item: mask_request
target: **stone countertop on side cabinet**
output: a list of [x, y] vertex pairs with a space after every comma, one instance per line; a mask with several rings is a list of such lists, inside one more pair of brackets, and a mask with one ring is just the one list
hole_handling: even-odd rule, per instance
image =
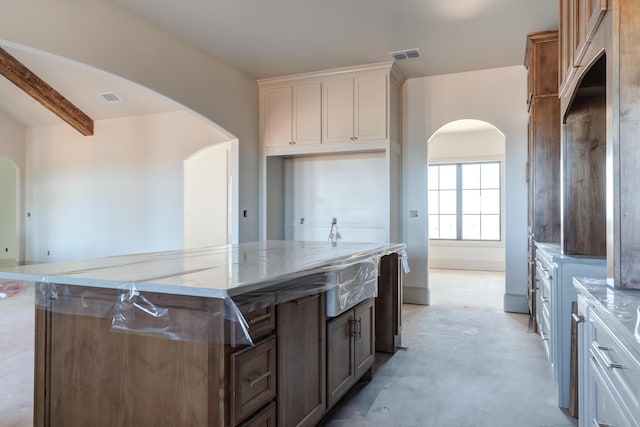
[[623, 327], [619, 328], [624, 334], [623, 339], [636, 348], [640, 348], [640, 290], [625, 290], [613, 287], [608, 284], [606, 279], [580, 278], [574, 278], [574, 286], [578, 294], [584, 298], [600, 312], [606, 315], [609, 321], [614, 321]]
[[542, 251], [550, 257], [552, 262], [560, 264], [568, 262], [582, 264], [591, 264], [595, 265], [602, 264], [606, 264], [606, 257], [600, 256], [572, 255], [562, 254], [560, 243], [549, 243], [536, 241], [535, 245], [538, 250]]

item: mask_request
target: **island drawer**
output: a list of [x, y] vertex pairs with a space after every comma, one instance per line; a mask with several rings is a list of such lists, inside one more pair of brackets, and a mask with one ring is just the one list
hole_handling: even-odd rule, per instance
[[232, 426], [244, 420], [261, 407], [276, 397], [276, 339], [274, 335], [252, 346], [230, 354], [230, 403], [231, 407], [230, 414]]
[[273, 402], [263, 409], [257, 413], [247, 421], [241, 424], [241, 427], [276, 427], [276, 404], [277, 403]]

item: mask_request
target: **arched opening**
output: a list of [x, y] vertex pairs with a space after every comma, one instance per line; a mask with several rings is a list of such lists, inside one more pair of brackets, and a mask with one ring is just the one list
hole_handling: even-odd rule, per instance
[[232, 142], [225, 142], [212, 145], [196, 152], [184, 161], [184, 248], [190, 248], [231, 243], [233, 238], [232, 227]]
[[[491, 124], [480, 120], [463, 119], [451, 122], [438, 129], [428, 140], [428, 249], [429, 281], [433, 305], [443, 301], [478, 305], [489, 308], [501, 309], [504, 289], [505, 250], [505, 193], [504, 189], [505, 163], [505, 135]], [[467, 287], [473, 282], [472, 289]]]
[[[25, 129], [26, 166], [20, 185], [25, 191], [20, 200], [28, 219], [20, 219], [24, 237], [22, 253], [14, 258], [26, 262], [51, 262], [140, 252], [179, 249], [185, 245], [185, 188], [185, 159], [212, 144], [227, 143], [224, 154], [225, 194], [229, 196], [217, 207], [227, 223], [222, 243], [237, 241], [240, 220], [238, 216], [239, 192], [238, 188], [239, 142], [236, 137], [209, 119], [166, 97], [145, 87], [112, 74], [69, 59], [26, 47], [2, 42], [3, 48], [63, 94], [76, 101], [95, 120], [95, 134], [88, 138], [76, 132], [8, 81], [0, 82], [0, 92], [9, 94], [0, 101], [3, 111]], [[105, 91], [117, 94], [121, 102], [106, 103], [99, 94]], [[16, 246], [2, 243], [0, 260]], [[217, 166], [211, 173], [218, 172]]]
[[19, 171], [16, 165], [10, 160], [4, 157], [0, 157], [0, 267], [9, 267], [17, 265], [20, 255], [20, 247], [18, 223], [19, 213], [19, 200], [18, 196], [19, 192], [18, 188], [19, 184]]

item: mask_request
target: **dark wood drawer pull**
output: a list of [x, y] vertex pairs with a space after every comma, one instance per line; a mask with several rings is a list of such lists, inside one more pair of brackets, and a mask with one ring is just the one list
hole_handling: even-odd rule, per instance
[[271, 313], [267, 313], [265, 314], [248, 320], [248, 325], [251, 326], [266, 320], [270, 318], [272, 315]]
[[295, 300], [295, 304], [298, 305], [300, 305], [317, 298], [319, 297], [319, 294], [315, 294], [310, 296], [301, 298], [297, 300]]
[[249, 386], [252, 387], [254, 386], [261, 381], [271, 376], [271, 372], [269, 371], [259, 375], [253, 379], [251, 380], [249, 380]]

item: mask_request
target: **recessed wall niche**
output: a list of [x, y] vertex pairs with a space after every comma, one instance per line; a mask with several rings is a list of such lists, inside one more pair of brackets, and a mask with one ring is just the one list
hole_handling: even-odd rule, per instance
[[562, 171], [562, 253], [570, 255], [606, 256], [606, 90], [606, 56], [604, 53], [600, 58], [594, 61], [578, 86], [573, 99], [563, 120], [561, 149], [562, 157], [561, 165]]

